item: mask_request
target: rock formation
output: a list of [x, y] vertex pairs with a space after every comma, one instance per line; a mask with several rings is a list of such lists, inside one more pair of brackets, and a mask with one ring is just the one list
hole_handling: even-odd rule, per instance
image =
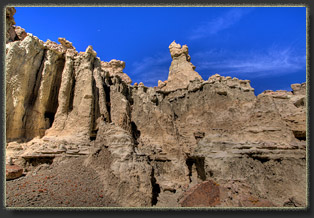
[[21, 166], [15, 165], [11, 163], [6, 165], [6, 180], [9, 180], [18, 178], [22, 176], [23, 172], [23, 168]]
[[[256, 97], [249, 80], [241, 80], [216, 74], [204, 82], [191, 63], [187, 47], [172, 42], [169, 47], [173, 60], [170, 67], [168, 81], [159, 81], [158, 87], [147, 87], [142, 83], [131, 86], [131, 80], [123, 71], [125, 62], [114, 60], [107, 62], [101, 61], [90, 45], [85, 52], [77, 52], [70, 41], [59, 37], [60, 44], [51, 41], [43, 42], [28, 32], [26, 37], [15, 37], [12, 30], [18, 35], [19, 28], [15, 28], [13, 19], [14, 9], [7, 7], [6, 82], [6, 155], [7, 163], [11, 157], [15, 163], [23, 166], [28, 171], [33, 163], [51, 163], [55, 157], [66, 157], [85, 155], [85, 165], [95, 170], [103, 183], [105, 194], [123, 207], [148, 207], [153, 206], [166, 207], [195, 206], [236, 207], [273, 206], [278, 207], [295, 205], [307, 207], [306, 160], [306, 84], [292, 84], [293, 91], [265, 91]], [[214, 197], [207, 199], [209, 195]]]
[[[175, 42], [174, 40], [169, 46], [170, 53], [172, 58], [172, 62], [171, 65], [169, 69], [169, 74], [167, 82], [167, 85], [162, 87], [162, 90], [167, 91], [173, 91], [177, 89], [184, 88], [188, 86], [189, 82], [198, 79], [203, 82], [202, 78], [195, 70], [196, 67], [190, 62], [191, 58], [188, 53], [188, 47], [184, 44], [181, 48], [181, 45], [176, 43]], [[158, 84], [159, 87], [162, 84]]]
[[122, 72], [125, 67], [125, 63], [126, 62], [113, 59], [109, 62], [103, 62], [102, 60], [101, 64], [102, 70], [105, 72], [103, 73], [108, 73], [111, 77], [116, 75], [120, 77], [125, 83], [130, 84], [132, 83], [132, 81], [128, 75]]

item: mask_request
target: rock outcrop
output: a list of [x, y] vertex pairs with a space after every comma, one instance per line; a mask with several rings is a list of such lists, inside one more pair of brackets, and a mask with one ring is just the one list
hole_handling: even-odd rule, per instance
[[90, 45], [85, 52], [77, 52], [70, 41], [59, 37], [60, 44], [51, 41], [43, 42], [28, 32], [26, 37], [11, 37], [14, 9], [7, 9], [7, 25], [11, 25], [7, 30], [6, 59], [6, 158], [7, 164], [12, 157], [16, 164], [23, 166], [26, 172], [32, 170], [32, 166], [53, 162], [56, 157], [70, 157], [80, 155], [86, 155], [85, 165], [93, 169], [102, 181], [106, 195], [123, 207], [176, 207], [187, 206], [246, 207], [265, 206], [269, 207], [296, 206], [307, 207], [306, 154], [306, 83], [291, 85], [293, 92], [283, 91], [265, 91], [256, 97], [249, 80], [241, 80], [216, 74], [204, 82], [191, 63], [187, 46], [181, 46], [173, 42], [169, 47], [173, 60], [169, 70], [168, 81], [158, 81], [158, 87], [147, 87], [142, 83], [130, 85], [131, 80], [123, 71], [126, 63], [116, 60], [102, 62]]

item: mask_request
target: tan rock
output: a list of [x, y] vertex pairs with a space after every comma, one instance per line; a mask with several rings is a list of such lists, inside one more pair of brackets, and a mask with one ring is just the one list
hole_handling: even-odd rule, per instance
[[66, 137], [66, 139], [77, 143], [84, 143], [89, 141], [95, 125], [96, 112], [94, 107], [95, 97], [94, 76], [93, 76], [95, 56], [96, 54], [90, 45], [82, 56], [72, 57], [69, 53], [66, 57], [65, 67], [63, 70], [62, 75], [64, 75], [61, 80], [60, 89], [61, 91], [57, 101], [60, 101], [60, 105], [57, 110], [55, 116], [55, 122], [53, 122], [52, 127], [46, 132], [46, 136]]
[[24, 31], [26, 30], [18, 26], [14, 28], [16, 29], [15, 30], [17, 37], [20, 39], [18, 40], [23, 40], [27, 35], [28, 34]]
[[147, 162], [147, 157], [138, 157], [134, 151], [134, 144], [131, 135], [123, 129], [115, 126], [102, 123], [99, 128], [100, 133], [96, 140], [96, 147], [85, 163], [87, 166], [92, 167], [97, 171], [104, 185], [105, 194], [118, 202], [121, 206], [136, 207], [143, 207], [151, 205], [151, 183], [150, 181], [151, 167]]
[[13, 17], [16, 12], [16, 9], [13, 7], [6, 7], [6, 43], [15, 41], [17, 36], [16, 35], [15, 29], [13, 25], [15, 25], [15, 21]]
[[176, 43], [174, 41], [170, 44], [169, 48], [172, 59], [173, 58], [169, 71], [168, 81], [167, 85], [162, 88], [162, 90], [169, 91], [171, 91], [182, 88], [187, 88], [189, 81], [193, 80], [198, 79], [202, 81], [202, 77], [195, 71], [195, 67], [190, 61], [190, 57], [188, 54], [188, 47], [185, 45], [181, 47], [181, 45]]
[[96, 57], [97, 55], [96, 51], [94, 51], [92, 46], [90, 44], [86, 49], [85, 53], [91, 54], [93, 57]]
[[17, 41], [7, 44], [6, 63], [6, 121], [6, 132], [7, 140], [20, 139], [25, 137], [26, 131], [25, 127], [26, 125], [26, 117], [25, 115], [34, 103], [40, 82], [38, 74], [40, 74], [43, 67], [44, 47], [36, 37], [28, 36], [22, 41]]
[[67, 48], [70, 49], [74, 49], [75, 51], [75, 49], [72, 44], [72, 43], [67, 40], [64, 38], [58, 38], [58, 40], [61, 44], [62, 45]]
[[291, 87], [293, 91], [293, 94], [296, 95], [301, 95], [299, 94], [303, 95], [306, 95], [306, 83], [298, 84], [297, 82], [296, 84], [292, 84]]
[[109, 74], [109, 76], [119, 76], [125, 83], [130, 84], [132, 83], [132, 81], [128, 75], [123, 72], [123, 70], [125, 67], [125, 62], [123, 61], [113, 59], [109, 62], [103, 62], [102, 60], [101, 65], [102, 69], [104, 72]]

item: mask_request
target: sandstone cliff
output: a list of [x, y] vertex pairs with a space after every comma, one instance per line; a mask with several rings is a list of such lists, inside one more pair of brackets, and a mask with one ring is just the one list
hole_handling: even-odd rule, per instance
[[14, 26], [14, 8], [7, 8], [6, 73], [6, 160], [13, 158], [14, 162], [23, 166], [27, 170], [37, 160], [51, 160], [60, 156], [68, 157], [80, 155], [86, 155], [85, 165], [94, 169], [101, 179], [107, 195], [121, 206], [142, 207], [154, 206], [167, 207], [190, 206], [214, 206], [218, 207], [233, 206], [307, 206], [306, 193], [306, 84], [292, 84], [293, 91], [266, 91], [256, 97], [249, 80], [241, 80], [216, 74], [205, 80], [195, 71], [195, 66], [191, 64], [187, 46], [171, 43], [169, 49], [173, 60], [170, 67], [168, 81], [160, 82], [158, 87], [147, 87], [143, 84], [131, 86], [131, 80], [123, 71], [126, 63], [116, 60], [102, 62], [90, 45], [85, 52], [77, 52], [72, 43], [63, 38], [59, 38], [60, 44], [50, 41], [44, 42], [29, 33], [21, 34], [21, 29]]

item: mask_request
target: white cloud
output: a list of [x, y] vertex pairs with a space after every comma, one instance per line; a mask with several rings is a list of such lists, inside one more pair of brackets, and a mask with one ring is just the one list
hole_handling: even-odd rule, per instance
[[147, 57], [146, 57], [139, 61], [133, 63], [131, 68], [130, 73], [129, 73], [134, 82], [140, 82], [142, 81], [145, 85], [150, 86], [157, 85], [158, 80], [163, 80], [167, 79], [168, 74], [171, 61], [171, 57], [169, 53], [159, 53], [153, 56]]
[[134, 62], [132, 65], [132, 74], [134, 75], [141, 74], [145, 73], [155, 66], [161, 65], [172, 60], [169, 54], [163, 54], [159, 53], [158, 55], [143, 58], [141, 61]]
[[229, 28], [240, 21], [242, 17], [249, 13], [254, 9], [252, 8], [233, 8], [228, 11], [222, 15], [203, 24], [194, 29], [189, 37], [192, 40], [207, 37], [217, 33], [225, 29]]
[[253, 51], [245, 53], [241, 52], [235, 52], [223, 50], [213, 50], [203, 53], [198, 53], [194, 56], [200, 57], [195, 65], [197, 66], [196, 70], [203, 71], [209, 71], [217, 73], [226, 73], [242, 75], [252, 78], [255, 77], [264, 77], [274, 75], [283, 75], [293, 73], [300, 70], [305, 70], [306, 66], [306, 56], [299, 53], [295, 51], [294, 47], [280, 48], [277, 46], [273, 46], [266, 51], [254, 52]]

